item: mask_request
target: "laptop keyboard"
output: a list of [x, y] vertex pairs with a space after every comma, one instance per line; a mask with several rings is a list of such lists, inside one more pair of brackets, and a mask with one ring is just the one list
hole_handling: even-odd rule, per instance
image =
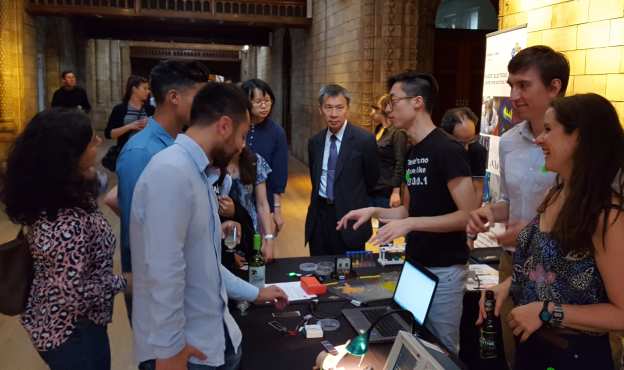
[[[394, 315], [389, 315], [383, 319], [378, 323], [374, 329], [378, 331], [381, 336], [386, 337], [393, 337], [397, 336], [399, 331], [404, 329], [394, 317]], [[380, 317], [388, 311], [384, 308], [373, 310], [363, 310], [362, 313], [369, 321], [371, 325]]]

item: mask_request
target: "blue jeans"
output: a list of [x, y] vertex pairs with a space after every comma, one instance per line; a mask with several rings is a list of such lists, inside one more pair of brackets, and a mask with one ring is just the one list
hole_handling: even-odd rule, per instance
[[468, 269], [466, 265], [456, 265], [448, 267], [427, 268], [439, 278], [439, 282], [433, 300], [426, 322], [426, 326], [447, 349], [457, 354], [459, 353], [460, 327], [461, 318], [463, 307], [463, 298]]
[[98, 325], [88, 320], [81, 320], [76, 323], [74, 331], [66, 341], [58, 347], [47, 351], [38, 352], [51, 370], [111, 370], [111, 360], [109, 340], [105, 325]]

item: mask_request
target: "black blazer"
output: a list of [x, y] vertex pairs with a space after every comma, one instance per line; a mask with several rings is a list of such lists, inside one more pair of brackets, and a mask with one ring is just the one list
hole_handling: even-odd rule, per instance
[[[372, 192], [377, 182], [380, 170], [376, 142], [372, 134], [350, 123], [347, 123], [338, 156], [334, 188], [334, 197], [337, 219], [341, 218], [349, 211], [369, 206], [368, 197]], [[315, 233], [319, 198], [319, 191], [325, 142], [327, 129], [323, 129], [308, 141], [308, 160], [312, 189], [311, 198], [306, 219], [305, 234], [306, 244]], [[363, 225], [357, 230], [349, 229], [341, 231], [342, 238], [347, 246], [351, 249], [361, 249], [372, 234], [372, 227], [369, 221]]]

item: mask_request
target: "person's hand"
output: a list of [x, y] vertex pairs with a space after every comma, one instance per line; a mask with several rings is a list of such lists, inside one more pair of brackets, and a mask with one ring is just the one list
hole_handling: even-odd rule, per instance
[[488, 231], [490, 226], [493, 226], [495, 221], [494, 219], [494, 215], [490, 207], [485, 206], [470, 212], [470, 216], [469, 221], [466, 228], [466, 232], [469, 238], [474, 237], [479, 233]]
[[226, 221], [221, 224], [221, 235], [222, 239], [226, 239], [227, 234], [228, 236], [234, 226], [238, 229], [236, 237], [237, 237], [236, 241], [238, 245], [239, 244], [241, 239], [241, 234], [242, 228], [240, 224], [240, 223], [233, 221]]
[[271, 262], [274, 258], [274, 240], [263, 240], [261, 251], [262, 255], [265, 260], [266, 264], [267, 263]]
[[194, 357], [200, 360], [206, 360], [207, 356], [196, 348], [190, 345], [186, 345], [178, 354], [166, 359], [156, 359], [155, 364], [156, 370], [188, 370], [188, 361], [190, 357]]
[[505, 232], [501, 234], [496, 235], [499, 245], [506, 246], [515, 246], [517, 243], [517, 239], [519, 234], [522, 229], [526, 226], [527, 222], [523, 221], [514, 221], [507, 224]]
[[340, 230], [347, 229], [349, 222], [354, 221], [356, 222], [353, 225], [353, 230], [357, 230], [360, 226], [367, 222], [372, 218], [374, 211], [374, 207], [368, 207], [355, 210], [349, 212], [338, 221], [337, 225], [336, 230]]
[[276, 286], [270, 286], [261, 288], [255, 302], [258, 303], [272, 302], [278, 310], [283, 310], [288, 304], [288, 298], [286, 294], [283, 290]]
[[239, 253], [234, 253], [234, 261], [237, 268], [240, 269], [247, 264], [247, 262], [245, 257], [238, 254]]
[[378, 230], [377, 234], [373, 235], [368, 242], [376, 246], [385, 244], [391, 242], [395, 239], [407, 235], [411, 230], [411, 220], [408, 218], [404, 219], [398, 220], [389, 220], [379, 219], [380, 223], [386, 223], [383, 227]]
[[514, 336], [520, 337], [520, 342], [526, 341], [529, 337], [531, 335], [540, 328], [543, 324], [539, 316], [542, 309], [543, 303], [541, 302], [533, 302], [528, 304], [516, 307], [512, 310], [508, 316], [508, 321], [510, 329], [512, 329]]
[[[489, 289], [494, 292], [495, 303], [495, 307], [494, 312], [495, 317], [499, 317], [502, 306], [505, 301], [508, 297], [511, 283], [511, 277], [501, 283]], [[485, 289], [481, 293], [481, 297], [479, 303], [479, 315], [475, 325], [480, 326], [484, 321], [486, 317], [485, 304]]]
[[391, 208], [395, 208], [400, 206], [401, 204], [401, 198], [400, 193], [396, 192], [392, 192], [390, 199], [389, 205]]
[[282, 208], [278, 207], [274, 209], [273, 216], [274, 226], [274, 230], [275, 238], [283, 228], [285, 223], [282, 217], [281, 213], [281, 209]]
[[146, 126], [147, 122], [147, 118], [143, 118], [145, 119], [140, 119], [135, 121], [130, 124], [133, 131], [139, 131], [143, 129]]
[[235, 205], [233, 201], [229, 196], [225, 195], [226, 196], [221, 196], [218, 198], [219, 206], [219, 215], [228, 218], [233, 218], [235, 214]]

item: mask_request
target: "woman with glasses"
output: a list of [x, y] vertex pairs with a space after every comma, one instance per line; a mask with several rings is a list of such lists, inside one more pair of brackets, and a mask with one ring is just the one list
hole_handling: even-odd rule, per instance
[[405, 163], [405, 158], [407, 150], [407, 138], [405, 133], [393, 127], [392, 123], [389, 119], [385, 111], [390, 103], [390, 96], [386, 94], [380, 97], [377, 104], [373, 105], [370, 114], [374, 126], [380, 164], [380, 176], [373, 193], [370, 198], [370, 205], [374, 207], [391, 208], [400, 206], [401, 202], [400, 190], [404, 175]]
[[[251, 79], [244, 82], [241, 86], [252, 104], [251, 121], [251, 127], [247, 136], [246, 144], [252, 151], [265, 159], [272, 171], [268, 176], [266, 183], [268, 201], [275, 225], [275, 236], [283, 228], [284, 224], [281, 212], [281, 203], [280, 199], [286, 188], [288, 173], [288, 145], [284, 129], [270, 118], [275, 99], [272, 89], [267, 83], [259, 79]], [[267, 240], [273, 239], [274, 235], [264, 235]]]

